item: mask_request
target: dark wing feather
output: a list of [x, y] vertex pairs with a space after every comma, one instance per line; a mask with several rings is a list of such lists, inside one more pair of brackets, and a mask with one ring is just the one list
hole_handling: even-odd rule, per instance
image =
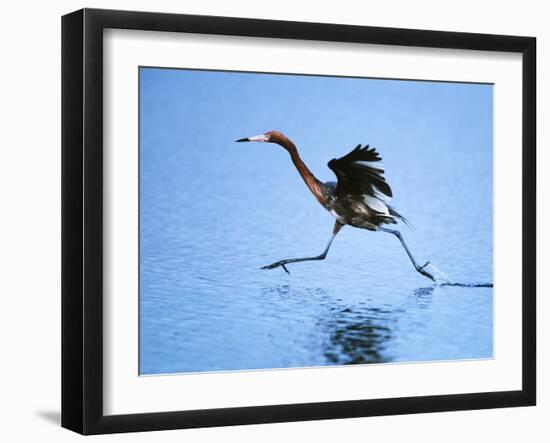
[[328, 166], [336, 175], [338, 179], [338, 183], [336, 191], [337, 195], [365, 195], [373, 197], [377, 199], [390, 199], [393, 195], [391, 189], [384, 177], [384, 170], [379, 153], [373, 148], [369, 148], [369, 145], [364, 146], [358, 145], [356, 148], [343, 157], [329, 161]]

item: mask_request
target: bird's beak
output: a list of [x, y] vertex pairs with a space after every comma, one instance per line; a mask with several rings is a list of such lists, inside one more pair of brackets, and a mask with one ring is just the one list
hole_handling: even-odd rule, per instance
[[263, 134], [259, 135], [250, 137], [242, 138], [235, 141], [238, 142], [248, 142], [252, 141], [261, 142], [267, 142], [269, 139], [267, 135]]

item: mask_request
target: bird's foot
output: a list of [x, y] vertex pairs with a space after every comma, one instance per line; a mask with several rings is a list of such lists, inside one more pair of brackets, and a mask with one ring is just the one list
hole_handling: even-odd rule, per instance
[[436, 281], [432, 274], [431, 274], [424, 269], [431, 263], [429, 261], [424, 264], [424, 265], [420, 267], [416, 267], [416, 270], [421, 274], [425, 276], [435, 282]]
[[286, 266], [287, 263], [289, 263], [285, 260], [281, 260], [268, 265], [261, 267], [261, 269], [274, 269], [278, 267], [282, 267], [286, 273], [290, 275], [290, 273]]

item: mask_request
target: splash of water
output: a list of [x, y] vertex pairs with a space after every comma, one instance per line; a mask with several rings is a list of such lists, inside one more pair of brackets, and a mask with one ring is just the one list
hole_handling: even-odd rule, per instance
[[426, 270], [432, 275], [435, 280], [436, 284], [447, 284], [451, 283], [451, 278], [443, 271], [436, 266], [431, 263], [429, 263]]
[[477, 282], [479, 283], [464, 283], [454, 282], [452, 278], [442, 270], [431, 263], [426, 267], [427, 271], [431, 273], [434, 278], [437, 285], [442, 286], [464, 287], [475, 288], [492, 288], [494, 283]]

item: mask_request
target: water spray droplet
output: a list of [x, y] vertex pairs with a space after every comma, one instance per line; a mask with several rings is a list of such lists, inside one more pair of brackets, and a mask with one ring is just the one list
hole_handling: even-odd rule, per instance
[[446, 284], [451, 283], [451, 280], [449, 276], [443, 271], [436, 266], [431, 263], [425, 268], [427, 268], [426, 270], [433, 276], [437, 284]]

